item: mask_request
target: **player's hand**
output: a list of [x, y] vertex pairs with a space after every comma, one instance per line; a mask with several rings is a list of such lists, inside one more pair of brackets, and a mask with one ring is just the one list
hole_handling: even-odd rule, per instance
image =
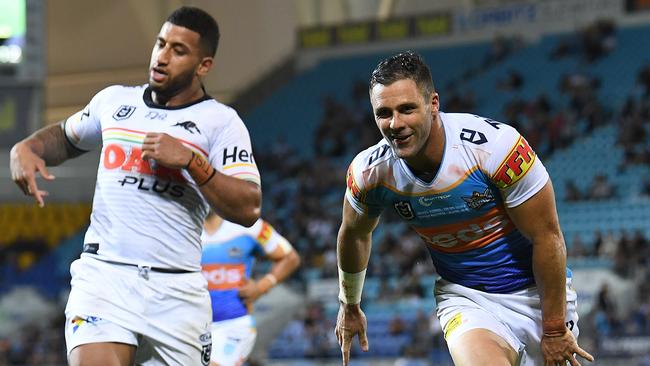
[[551, 337], [543, 336], [541, 342], [541, 347], [544, 358], [544, 365], [546, 366], [565, 365], [567, 360], [571, 366], [578, 366], [582, 365], [575, 358], [574, 353], [589, 361], [594, 362], [594, 357], [583, 349], [579, 347], [573, 334], [567, 329], [563, 335]]
[[186, 147], [178, 140], [165, 133], [158, 133], [150, 132], [146, 134], [142, 147], [142, 159], [152, 159], [166, 167], [180, 169], [186, 166], [192, 157], [192, 153], [190, 149]]
[[48, 172], [44, 160], [39, 157], [32, 151], [30, 147], [23, 143], [17, 143], [12, 149], [10, 153], [10, 168], [12, 179], [25, 194], [33, 197], [40, 207], [44, 207], [44, 198], [49, 192], [39, 189], [36, 183], [36, 175], [37, 171], [45, 180], [52, 180], [56, 178]]
[[364, 352], [368, 352], [369, 346], [366, 332], [367, 324], [367, 319], [359, 304], [345, 304], [341, 303], [339, 308], [335, 330], [335, 333], [342, 352], [343, 364], [345, 366], [349, 365], [350, 351], [352, 341], [355, 335], [358, 335], [361, 348]]
[[251, 305], [264, 293], [259, 287], [256, 281], [249, 279], [245, 279], [242, 285], [238, 289], [238, 295], [246, 305]]

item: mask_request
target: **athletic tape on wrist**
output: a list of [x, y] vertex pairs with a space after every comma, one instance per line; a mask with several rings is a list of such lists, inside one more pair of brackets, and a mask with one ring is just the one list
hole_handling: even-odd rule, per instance
[[190, 175], [194, 180], [199, 187], [204, 185], [213, 178], [216, 173], [216, 169], [211, 166], [207, 160], [193, 152], [192, 151], [192, 156], [186, 167], [186, 168]]
[[544, 336], [551, 337], [555, 337], [564, 335], [567, 329], [564, 320], [560, 318], [560, 319], [543, 320], [543, 332]]
[[338, 267], [339, 279], [339, 300], [345, 304], [359, 304], [361, 300], [362, 291], [365, 279], [366, 269], [357, 273], [351, 273], [345, 272]]

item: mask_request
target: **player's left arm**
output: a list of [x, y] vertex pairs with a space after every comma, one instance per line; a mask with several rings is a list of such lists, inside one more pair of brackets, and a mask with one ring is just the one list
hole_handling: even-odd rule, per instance
[[263, 294], [267, 292], [278, 283], [282, 282], [294, 272], [299, 267], [301, 260], [295, 249], [289, 245], [288, 248], [277, 247], [273, 252], [267, 255], [267, 256], [273, 263], [271, 270], [258, 282], [258, 286]]
[[269, 224], [265, 221], [261, 220], [260, 231], [256, 239], [261, 246], [265, 253], [265, 257], [273, 262], [271, 270], [263, 276], [260, 280], [256, 281], [252, 280], [247, 282], [240, 288], [239, 293], [240, 297], [246, 302], [251, 304], [256, 301], [259, 297], [265, 294], [278, 284], [282, 282], [294, 272], [299, 267], [301, 259], [292, 245]]
[[191, 150], [176, 139], [164, 133], [148, 133], [145, 137], [142, 147], [143, 152], [142, 159], [153, 159], [169, 168], [186, 169], [196, 183], [204, 197], [215, 211], [226, 220], [248, 227], [253, 225], [260, 216], [261, 208], [261, 189], [259, 184], [229, 176], [219, 171], [204, 158]]
[[510, 217], [520, 232], [533, 243], [533, 271], [536, 283], [540, 293], [543, 319], [543, 326], [542, 349], [545, 359], [550, 362], [563, 362], [568, 359], [572, 365], [578, 364], [573, 355], [575, 353], [592, 362], [593, 357], [578, 346], [575, 339], [565, 324], [566, 296], [566, 249], [564, 240], [562, 235], [556, 210], [554, 192], [551, 180], [549, 178], [543, 188], [521, 204], [507, 209]]

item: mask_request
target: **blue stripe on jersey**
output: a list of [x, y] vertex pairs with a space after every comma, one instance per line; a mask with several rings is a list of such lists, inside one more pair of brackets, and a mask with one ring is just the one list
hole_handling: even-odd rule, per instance
[[434, 264], [438, 273], [446, 280], [471, 288], [490, 293], [508, 293], [528, 287], [535, 284], [532, 269], [532, 243], [521, 235], [517, 230], [510, 234], [484, 247], [460, 253], [444, 253], [429, 249]]

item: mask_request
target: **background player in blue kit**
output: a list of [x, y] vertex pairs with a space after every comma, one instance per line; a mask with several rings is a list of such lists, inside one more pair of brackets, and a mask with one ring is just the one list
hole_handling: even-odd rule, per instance
[[[203, 248], [202, 265], [203, 273], [207, 280], [212, 303], [212, 366], [227, 366], [242, 365], [252, 350], [256, 336], [255, 322], [251, 314], [254, 302], [278, 283], [285, 279], [299, 267], [300, 258], [289, 242], [282, 236], [267, 222], [261, 219], [249, 228], [226, 221], [212, 212], [206, 219], [202, 236]], [[273, 261], [272, 269], [259, 280], [251, 280], [252, 268], [257, 256]]]
[[348, 364], [352, 337], [358, 333], [362, 349], [367, 350], [366, 318], [360, 307], [361, 292], [371, 249], [371, 235], [384, 208], [394, 209], [422, 238], [442, 279], [436, 283], [437, 312], [454, 362], [458, 365], [533, 365], [578, 364], [574, 353], [590, 360], [594, 358], [576, 344], [577, 328], [576, 296], [566, 264], [566, 252], [556, 213], [553, 187], [544, 167], [524, 138], [510, 126], [479, 116], [459, 113], [447, 114], [439, 111], [439, 96], [434, 90], [430, 70], [418, 54], [406, 52], [384, 59], [373, 72], [370, 84], [370, 97], [376, 123], [384, 138], [378, 144], [358, 154], [351, 164], [348, 172], [342, 222], [337, 241], [341, 303], [335, 331], [342, 350], [344, 366]]

